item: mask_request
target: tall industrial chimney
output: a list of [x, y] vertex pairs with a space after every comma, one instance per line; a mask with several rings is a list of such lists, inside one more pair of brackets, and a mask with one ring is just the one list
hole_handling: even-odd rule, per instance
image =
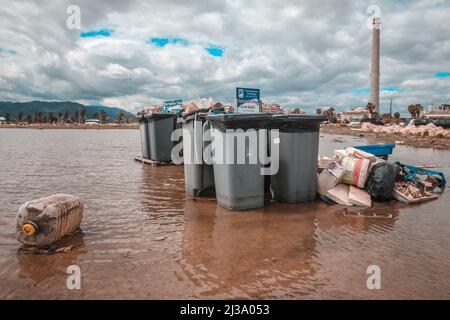
[[372, 41], [371, 65], [370, 86], [370, 95], [369, 102], [373, 103], [376, 107], [376, 110], [379, 116], [380, 115], [379, 102], [379, 90], [380, 68], [380, 18], [376, 16], [373, 20]]

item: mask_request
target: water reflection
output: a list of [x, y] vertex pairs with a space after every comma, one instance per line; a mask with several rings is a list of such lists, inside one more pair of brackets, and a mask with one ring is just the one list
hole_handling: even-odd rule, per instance
[[[65, 274], [66, 268], [71, 265], [77, 264], [77, 260], [79, 256], [85, 254], [87, 251], [84, 241], [84, 233], [80, 231], [72, 236], [63, 239], [49, 250], [39, 249], [33, 247], [21, 246], [17, 251], [16, 258], [20, 268], [19, 273], [19, 278], [29, 279], [37, 283], [41, 282], [46, 279], [51, 278], [58, 274]], [[71, 247], [69, 251], [65, 252], [57, 252], [58, 249], [68, 248]]]
[[[450, 194], [447, 190], [437, 201], [409, 206], [395, 203], [375, 203], [373, 208], [363, 210], [352, 208], [345, 210], [319, 201], [295, 205], [268, 202], [264, 209], [245, 212], [232, 212], [218, 207], [214, 198], [193, 198], [184, 194], [183, 166], [153, 167], [137, 163], [133, 159], [140, 151], [138, 131], [94, 130], [22, 130], [6, 129], [0, 133], [0, 163], [5, 165], [0, 183], [0, 196], [4, 205], [0, 220], [0, 258], [1, 298], [137, 298], [141, 299], [235, 298], [448, 298], [450, 261], [448, 251], [450, 246], [448, 206]], [[56, 192], [79, 194], [85, 203], [82, 241], [67, 253], [32, 253], [23, 251], [13, 236], [15, 211], [23, 202]], [[448, 165], [449, 151], [418, 152], [414, 149], [398, 146], [391, 159], [414, 164], [429, 164]], [[76, 263], [83, 271], [82, 291], [76, 296], [66, 289], [66, 267]], [[374, 262], [383, 269], [383, 290], [375, 293], [366, 289], [366, 267]], [[331, 155], [333, 149], [366, 142], [344, 137], [343, 143], [334, 143], [327, 136], [321, 139], [321, 155]], [[449, 168], [443, 168], [444, 174], [450, 175]], [[375, 213], [378, 217], [363, 217]], [[18, 154], [17, 145], [23, 146]]]
[[360, 231], [367, 232], [374, 226], [386, 233], [394, 229], [395, 223], [398, 219], [400, 209], [394, 206], [394, 204], [388, 205], [385, 203], [374, 203], [372, 207], [368, 208], [352, 207], [335, 210], [335, 215], [344, 217], [347, 224], [355, 231]]
[[[231, 294], [233, 298], [284, 297], [301, 294], [303, 290], [316, 290], [323, 282], [314, 275], [321, 266], [314, 261], [316, 256], [321, 254], [320, 238], [316, 235], [329, 229], [349, 228], [356, 232], [366, 232], [374, 225], [388, 233], [394, 226], [396, 218], [380, 219], [357, 217], [344, 217], [342, 209], [326, 205], [318, 201], [306, 204], [294, 205], [275, 203], [263, 209], [243, 212], [231, 212], [216, 205], [214, 200], [201, 198], [195, 201], [187, 200], [184, 206], [184, 225], [181, 266], [183, 271], [200, 289], [204, 296], [218, 296]], [[398, 216], [398, 210], [393, 210], [393, 214]]]

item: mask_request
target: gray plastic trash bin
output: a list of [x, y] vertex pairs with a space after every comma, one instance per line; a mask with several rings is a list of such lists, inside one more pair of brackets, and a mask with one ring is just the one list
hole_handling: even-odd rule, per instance
[[310, 201], [316, 199], [317, 187], [317, 166], [320, 122], [327, 119], [322, 116], [294, 115], [274, 115], [274, 121], [271, 128], [279, 128], [279, 169], [277, 173], [271, 177], [271, 186], [275, 199], [282, 202], [295, 203]]
[[175, 128], [176, 124], [177, 114], [167, 113], [152, 113], [145, 116], [148, 122], [149, 141], [150, 151], [150, 158], [153, 160], [163, 162], [171, 162], [171, 152], [174, 144], [171, 140], [171, 136]]
[[[264, 206], [264, 175], [260, 174], [262, 166], [258, 160], [254, 163], [250, 158], [256, 156], [258, 159], [259, 144], [258, 129], [267, 128], [271, 121], [271, 114], [267, 113], [257, 113], [255, 114], [233, 114], [211, 115], [206, 117], [212, 128], [212, 144], [214, 155], [214, 172], [216, 196], [219, 205], [232, 210], [245, 210], [249, 209], [260, 208]], [[240, 144], [245, 146], [245, 163], [241, 164], [238, 163], [238, 140], [240, 140]], [[239, 132], [234, 132], [234, 138], [228, 140], [232, 143], [226, 143], [226, 129], [244, 129]], [[255, 129], [256, 135], [256, 139], [247, 137], [249, 133], [248, 129]], [[234, 157], [231, 157], [232, 152], [234, 152]], [[262, 145], [267, 146], [267, 142]]]
[[209, 110], [197, 110], [183, 117], [183, 157], [184, 167], [185, 189], [186, 193], [196, 196], [214, 194], [214, 190], [215, 186], [214, 181], [214, 176], [213, 165], [205, 163], [203, 156], [203, 150], [210, 142], [204, 142], [203, 134], [204, 128], [207, 129], [206, 116]]
[[139, 120], [140, 137], [141, 141], [142, 157], [148, 159], [150, 159], [150, 146], [149, 141], [148, 126], [148, 122], [147, 120], [143, 115]]

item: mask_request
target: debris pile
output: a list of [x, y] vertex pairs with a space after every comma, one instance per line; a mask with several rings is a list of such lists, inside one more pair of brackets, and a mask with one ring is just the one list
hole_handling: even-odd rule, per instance
[[[211, 97], [207, 99], [203, 98], [196, 101], [192, 101], [186, 105], [179, 106], [182, 108], [175, 109], [173, 109], [177, 111], [170, 110], [170, 108], [168, 112], [172, 113], [176, 113], [180, 112], [182, 115], [186, 115], [200, 109], [210, 110], [215, 109], [219, 109], [227, 113], [233, 113], [235, 110], [232, 105], [224, 105], [219, 102], [214, 103], [213, 99]], [[160, 113], [165, 112], [163, 106], [151, 105], [147, 109], [140, 112], [140, 114], [155, 113]]]
[[161, 106], [152, 105], [147, 108], [146, 113], [158, 113], [162, 112], [163, 107]]
[[353, 206], [372, 207], [372, 201], [386, 201], [394, 199], [407, 203], [412, 203], [436, 199], [439, 193], [443, 193], [445, 186], [445, 178], [442, 173], [402, 164], [398, 162], [394, 163], [389, 162], [370, 153], [351, 147], [335, 151], [332, 159], [326, 158], [319, 159], [318, 170], [318, 192], [322, 200], [330, 204], [336, 204], [346, 206]]
[[422, 136], [441, 137], [450, 137], [450, 130], [447, 130], [441, 127], [437, 126], [432, 123], [425, 125], [416, 126], [414, 125], [409, 125], [405, 127], [395, 124], [383, 125], [376, 125], [365, 121], [362, 125], [362, 131], [367, 132], [382, 133], [386, 133], [390, 134], [395, 133], [406, 135]]
[[414, 185], [403, 182], [396, 182], [393, 195], [395, 199], [401, 202], [409, 203], [413, 203], [428, 200], [436, 199], [438, 195], [431, 192], [426, 191], [414, 186]]

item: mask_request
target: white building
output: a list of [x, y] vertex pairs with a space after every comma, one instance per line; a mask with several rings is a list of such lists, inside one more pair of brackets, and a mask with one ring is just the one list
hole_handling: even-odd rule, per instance
[[85, 122], [85, 124], [90, 125], [97, 125], [101, 124], [101, 121], [97, 119], [87, 119]]
[[358, 119], [360, 120], [364, 118], [370, 118], [370, 112], [362, 107], [352, 109], [348, 110], [338, 113], [337, 117], [339, 121], [344, 122], [342, 121], [346, 121], [350, 122], [353, 120]]

